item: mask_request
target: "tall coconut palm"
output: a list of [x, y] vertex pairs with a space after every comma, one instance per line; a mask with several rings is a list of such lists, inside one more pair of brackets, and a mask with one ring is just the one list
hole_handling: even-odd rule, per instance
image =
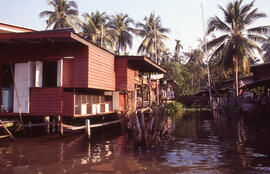
[[114, 42], [113, 44], [114, 39], [112, 34], [109, 28], [109, 26], [108, 22], [110, 19], [106, 14], [105, 12], [101, 12], [97, 11], [94, 13], [93, 11], [90, 15], [87, 13], [83, 13], [84, 21], [81, 27], [82, 28], [82, 32], [81, 35], [88, 40], [104, 48], [108, 48], [108, 45], [111, 50], [114, 48]]
[[116, 54], [118, 55], [120, 54], [120, 50], [124, 52], [126, 51], [127, 47], [132, 48], [133, 44], [133, 37], [131, 33], [135, 32], [134, 31], [134, 29], [129, 25], [132, 25], [134, 22], [135, 21], [126, 14], [120, 13], [117, 14], [113, 15], [109, 24], [110, 28], [111, 28], [116, 40]]
[[53, 24], [53, 29], [70, 28], [76, 29], [77, 30], [79, 29], [78, 24], [82, 23], [81, 22], [78, 16], [78, 9], [77, 5], [75, 1], [63, 0], [48, 0], [48, 5], [53, 6], [54, 10], [52, 11], [44, 11], [39, 14], [40, 18], [47, 17], [48, 15], [48, 20], [46, 20], [47, 24], [46, 30], [52, 26]]
[[183, 47], [181, 43], [181, 40], [175, 39], [176, 43], [175, 48], [174, 58], [176, 62], [177, 61], [179, 64], [180, 62], [180, 55], [179, 57], [180, 53], [180, 49], [183, 49]]
[[268, 37], [268, 42], [263, 43], [262, 48], [264, 52], [264, 61], [266, 62], [270, 62], [270, 37]]
[[219, 5], [219, 9], [223, 11], [224, 17], [224, 22], [217, 16], [210, 18], [207, 31], [209, 35], [210, 34], [217, 31], [223, 34], [219, 37], [215, 38], [208, 43], [208, 48], [215, 49], [210, 59], [217, 59], [212, 61], [216, 61], [227, 70], [234, 71], [235, 89], [235, 95], [238, 96], [238, 72], [245, 73], [249, 72], [250, 64], [249, 58], [254, 58], [254, 50], [258, 50], [258, 53], [262, 54], [262, 50], [257, 44], [257, 42], [261, 43], [267, 40], [264, 36], [266, 33], [269, 26], [263, 26], [251, 28], [248, 29], [248, 26], [258, 19], [266, 17], [266, 13], [259, 12], [257, 8], [253, 9], [254, 1], [244, 5], [242, 0], [236, 0], [233, 2], [229, 2], [225, 8]]
[[158, 56], [159, 52], [167, 50], [166, 49], [166, 45], [164, 44], [164, 40], [169, 38], [164, 34], [166, 34], [170, 32], [170, 29], [168, 28], [164, 28], [161, 23], [161, 20], [159, 16], [156, 17], [154, 13], [151, 13], [149, 17], [145, 17], [144, 19], [144, 23], [139, 22], [136, 24], [137, 30], [136, 34], [141, 37], [143, 38], [143, 40], [138, 49], [138, 53], [145, 54], [145, 55], [150, 57], [151, 58], [153, 57], [155, 49], [155, 34], [156, 36], [157, 54]]
[[179, 55], [180, 49], [183, 49], [183, 47], [181, 43], [181, 40], [175, 39], [176, 43], [175, 50], [175, 53], [176, 51]]

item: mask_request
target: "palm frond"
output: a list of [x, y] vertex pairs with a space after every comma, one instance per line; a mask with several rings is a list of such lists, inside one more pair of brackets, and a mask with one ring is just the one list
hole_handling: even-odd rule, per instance
[[268, 39], [262, 36], [257, 35], [253, 35], [249, 34], [247, 35], [248, 39], [254, 40], [253, 41], [261, 43], [268, 42]]
[[258, 9], [254, 9], [254, 10], [250, 12], [246, 17], [245, 15], [244, 21], [243, 23], [247, 25], [251, 24], [256, 20], [267, 16], [266, 15], [265, 13], [260, 13], [256, 12], [258, 11]]
[[207, 35], [208, 34], [209, 34], [215, 31], [216, 30], [218, 30], [224, 32], [230, 32], [231, 30], [229, 26], [218, 18], [217, 16], [210, 18], [208, 25]]
[[39, 16], [41, 18], [48, 16], [54, 15], [54, 12], [52, 11], [44, 11], [40, 13]]
[[227, 34], [223, 35], [215, 39], [214, 39], [207, 43], [207, 47], [211, 49], [212, 48], [219, 45], [225, 41], [229, 36], [230, 35]]
[[265, 35], [269, 33], [270, 31], [270, 25], [266, 26], [262, 26], [251, 28], [247, 30], [248, 33], [259, 34], [265, 34]]

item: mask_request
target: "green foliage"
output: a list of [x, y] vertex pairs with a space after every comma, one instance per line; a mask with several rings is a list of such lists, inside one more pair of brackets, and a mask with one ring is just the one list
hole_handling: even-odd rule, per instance
[[[233, 2], [231, 1], [227, 3], [226, 7], [219, 6], [219, 8], [223, 13], [223, 20], [217, 16], [211, 17], [209, 20], [207, 34], [218, 33], [221, 35], [213, 39], [207, 43], [207, 47], [213, 52], [210, 58], [210, 62], [216, 66], [220, 66], [226, 74], [235, 74], [234, 80], [235, 88], [235, 93], [238, 97], [238, 78], [239, 73], [244, 74], [248, 74], [250, 71], [251, 60], [255, 60], [255, 50], [263, 57], [261, 48], [259, 44], [267, 42], [266, 34], [269, 33], [269, 26], [263, 26], [255, 27], [250, 24], [252, 24], [259, 19], [266, 17], [266, 13], [259, 12], [257, 8], [254, 8], [254, 0], [247, 4], [243, 4], [243, 0], [236, 0]], [[252, 26], [254, 28], [248, 28]]]
[[196, 93], [207, 84], [205, 79], [206, 75], [205, 67], [202, 65], [192, 61], [188, 61], [190, 62], [185, 65], [174, 62], [167, 62], [164, 66], [167, 71], [167, 79], [172, 79], [176, 81], [176, 84], [174, 84], [174, 89], [176, 98], [178, 98], [182, 96], [192, 95]]
[[178, 102], [174, 101], [173, 102], [169, 102], [165, 104], [167, 105], [165, 106], [167, 110], [169, 115], [171, 114], [175, 114], [175, 113], [183, 111], [185, 109], [184, 105]]
[[250, 89], [250, 93], [251, 91], [256, 97], [261, 98], [266, 92], [265, 87], [261, 86], [258, 86], [258, 87]]
[[49, 29], [52, 25], [53, 27], [53, 29], [72, 28], [78, 30], [80, 30], [79, 29], [78, 25], [81, 24], [81, 20], [79, 19], [78, 14], [79, 14], [77, 5], [75, 1], [65, 0], [46, 0], [48, 1], [48, 5], [52, 6], [54, 10], [52, 11], [45, 10], [40, 13], [40, 18], [47, 17], [49, 18], [46, 21], [47, 25], [46, 29]]
[[161, 23], [161, 18], [153, 13], [151, 13], [149, 17], [145, 16], [144, 21], [143, 23], [140, 22], [136, 23], [136, 35], [142, 38], [143, 38], [143, 40], [139, 47], [137, 52], [145, 55], [151, 58], [153, 58], [154, 53], [155, 49], [155, 35], [156, 37], [157, 56], [159, 53], [167, 49], [165, 42], [164, 44], [164, 40], [168, 39], [168, 36], [165, 35], [170, 32], [170, 28], [164, 28]]
[[115, 37], [112, 33], [110, 29], [109, 23], [110, 19], [108, 15], [104, 12], [103, 12], [95, 11], [97, 12], [85, 13], [83, 14], [84, 20], [83, 24], [81, 26], [82, 32], [79, 34], [81, 35], [86, 39], [106, 49], [108, 49], [113, 50], [115, 46], [114, 39], [115, 41]]

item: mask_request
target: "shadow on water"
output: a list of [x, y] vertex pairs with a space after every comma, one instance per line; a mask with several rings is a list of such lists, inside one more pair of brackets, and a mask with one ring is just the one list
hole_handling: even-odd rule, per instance
[[28, 174], [37, 173], [41, 174], [64, 173], [119, 174], [133, 173], [144, 174], [199, 173], [270, 173], [270, 160], [269, 137], [270, 129], [266, 122], [263, 118], [247, 118], [231, 115], [229, 120], [227, 116], [217, 113], [213, 113], [205, 112], [193, 112], [176, 115], [171, 121], [175, 128], [171, 138], [161, 141], [161, 144], [155, 149], [147, 151], [137, 149], [133, 147], [133, 140], [129, 138], [127, 134], [122, 134], [120, 126], [111, 126], [100, 129], [94, 129], [92, 132], [93, 135], [90, 141], [81, 133], [75, 133], [67, 134], [61, 139], [55, 134], [39, 136], [28, 136], [20, 137], [14, 142], [0, 141], [0, 173], [7, 174]]

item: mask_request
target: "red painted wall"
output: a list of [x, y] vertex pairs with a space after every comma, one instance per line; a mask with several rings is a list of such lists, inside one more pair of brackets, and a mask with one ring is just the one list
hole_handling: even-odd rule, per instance
[[116, 63], [115, 65], [116, 75], [116, 90], [120, 91], [124, 89], [128, 90], [129, 91], [134, 91], [135, 86], [135, 70], [131, 69], [128, 65], [128, 63], [127, 59], [123, 58], [117, 58], [115, 59]]
[[91, 88], [97, 89], [114, 91], [115, 89], [115, 68], [114, 63], [115, 65], [115, 60], [114, 55], [94, 45], [90, 45], [89, 48], [88, 52], [89, 50], [88, 56], [89, 54], [88, 69], [88, 87]]
[[127, 89], [127, 72], [128, 64], [126, 59], [118, 58], [116, 60], [115, 58], [115, 63], [116, 79], [116, 90], [119, 91], [126, 89]]
[[74, 116], [74, 93], [72, 92], [63, 92], [63, 98], [62, 96], [63, 106], [63, 115], [66, 116]]
[[31, 88], [30, 91], [30, 114], [43, 115], [61, 115], [63, 106], [62, 105], [62, 88]]
[[70, 43], [71, 44], [56, 44], [52, 43], [50, 44], [20, 45], [15, 45], [17, 46], [12, 45], [8, 46], [9, 45], [4, 45], [1, 49], [0, 55], [1, 59], [0, 60], [0, 64], [8, 64], [10, 60], [12, 63], [16, 63], [39, 60], [40, 61], [56, 61], [66, 56], [73, 56], [75, 59], [64, 59], [63, 72], [63, 86], [69, 88], [88, 88], [88, 65], [87, 67], [88, 61], [88, 47]]

